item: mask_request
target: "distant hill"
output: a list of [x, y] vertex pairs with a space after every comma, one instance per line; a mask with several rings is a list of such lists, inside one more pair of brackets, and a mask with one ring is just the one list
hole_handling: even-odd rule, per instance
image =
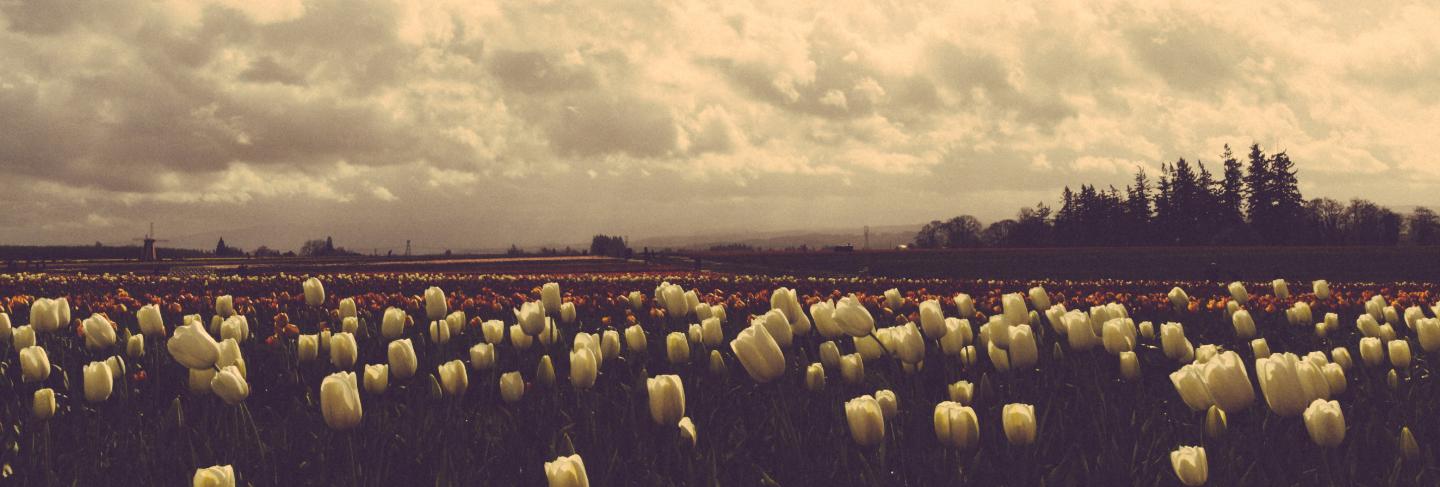
[[[704, 250], [713, 246], [738, 244], [764, 249], [781, 249], [805, 246], [812, 248], [820, 248], [849, 244], [860, 250], [865, 244], [864, 227], [840, 229], [716, 233], [690, 236], [654, 237], [631, 240], [630, 246], [638, 251], [645, 247], [653, 249]], [[868, 246], [873, 249], [889, 249], [901, 244], [909, 244], [923, 224], [903, 225], [871, 226]]]
[[[9, 246], [0, 245], [0, 260], [108, 259], [129, 260], [138, 260], [141, 254], [141, 248], [136, 246]], [[205, 252], [196, 250], [162, 247], [155, 250], [161, 259], [205, 257]]]

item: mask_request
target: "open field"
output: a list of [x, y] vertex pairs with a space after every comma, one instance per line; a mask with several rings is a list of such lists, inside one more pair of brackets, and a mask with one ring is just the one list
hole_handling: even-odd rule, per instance
[[1440, 281], [1440, 247], [1128, 247], [1122, 248], [981, 249], [830, 252], [704, 252], [690, 253], [718, 267], [740, 271], [835, 275], [863, 273], [887, 276], [975, 279], [1159, 279], [1268, 280], [1280, 275], [1295, 279], [1321, 279], [1382, 282], [1387, 281]]
[[[1268, 284], [1250, 283], [1247, 308], [1270, 352], [1298, 354], [1300, 365], [1337, 363], [1319, 386], [1261, 378], [1266, 366], [1225, 309], [1234, 298], [1212, 282], [1046, 281], [1044, 299], [1077, 312], [1038, 314], [1010, 323], [1005, 311], [1038, 305], [1003, 293], [1023, 292], [1035, 283], [857, 278], [772, 279], [738, 274], [317, 274], [324, 296], [312, 292], [308, 303], [301, 276], [190, 277], [0, 275], [0, 297], [11, 323], [0, 356], [0, 460], [15, 485], [184, 484], [199, 467], [232, 465], [241, 485], [542, 485], [543, 465], [561, 455], [579, 453], [591, 485], [1178, 485], [1169, 453], [1182, 445], [1204, 445], [1210, 485], [1436, 485], [1440, 403], [1431, 345], [1440, 341], [1433, 284], [1335, 285], [1324, 299], [1297, 281], [1291, 297], [1275, 297]], [[1344, 412], [1343, 440], [1335, 447], [1319, 447], [1289, 404], [1333, 397]], [[1188, 360], [1217, 375], [1238, 365], [1247, 379], [1227, 395], [1219, 382], [1201, 399], [1181, 398], [1172, 375]], [[846, 401], [890, 390], [897, 404], [894, 415], [862, 423], [858, 431], [846, 411]], [[976, 417], [975, 430], [944, 441], [936, 434], [936, 406], [948, 400]], [[682, 409], [656, 411], [646, 379], [675, 373], [683, 388]], [[321, 392], [326, 378], [356, 373], [357, 415], [346, 423], [342, 396]], [[1306, 302], [1312, 314], [1338, 313], [1335, 330], [1287, 324], [1287, 308]], [[522, 331], [545, 310], [542, 283], [558, 283], [549, 299], [565, 305], [533, 336]], [[1002, 420], [1007, 403], [1034, 405], [1035, 422], [1014, 432]], [[197, 333], [224, 339], [211, 365], [193, 364]], [[1394, 336], [1414, 358], [1390, 345], [1373, 365], [1362, 336]], [[1376, 295], [1399, 311], [1379, 314], [1385, 331], [1357, 319]], [[1224, 404], [1228, 429], [1208, 436], [1204, 403]], [[44, 369], [20, 358], [15, 349], [28, 339], [49, 353]], [[41, 389], [54, 392], [54, 417], [35, 418], [31, 403]], [[216, 380], [212, 369], [243, 370], [244, 395]], [[112, 376], [86, 373], [87, 364], [108, 359], [124, 365]], [[1183, 322], [1182, 342], [1160, 341], [1160, 323]], [[1166, 296], [1172, 285], [1188, 289], [1190, 306], [1177, 311]], [[383, 393], [363, 378], [368, 367], [387, 365]], [[1132, 350], [1138, 375], [1125, 378], [1116, 352]], [[851, 311], [827, 311], [826, 302], [855, 293]], [[930, 298], [947, 320], [940, 328], [920, 309]], [[1076, 340], [1104, 320], [1104, 345]], [[1419, 445], [1408, 460], [1399, 435], [1407, 427]], [[351, 329], [355, 346], [316, 339]], [[684, 415], [694, 425], [694, 440], [686, 440], [674, 419]], [[873, 319], [872, 332], [851, 334], [856, 319]], [[396, 340], [410, 340], [414, 354], [394, 356]], [[1012, 434], [1035, 431], [1032, 445], [1016, 444]], [[66, 297], [65, 318], [44, 297]], [[1174, 347], [1189, 347], [1190, 357], [1171, 358]], [[1110, 326], [1132, 338], [1112, 343]], [[130, 347], [125, 336], [144, 336], [143, 345]], [[418, 372], [408, 378], [399, 372], [412, 362]], [[1009, 334], [1003, 348], [988, 336]], [[822, 351], [834, 346], [838, 367]], [[862, 425], [883, 423], [882, 435]]]

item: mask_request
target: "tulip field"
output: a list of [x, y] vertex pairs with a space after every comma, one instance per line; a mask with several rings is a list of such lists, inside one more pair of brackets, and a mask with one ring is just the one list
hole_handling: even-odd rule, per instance
[[1440, 485], [1440, 380], [1435, 366], [1440, 349], [1440, 286], [1433, 282], [1022, 281], [768, 276], [700, 272], [543, 274], [349, 273], [247, 276], [148, 276], [105, 274], [0, 274], [0, 485], [364, 485], [737, 486], [1128, 485]]

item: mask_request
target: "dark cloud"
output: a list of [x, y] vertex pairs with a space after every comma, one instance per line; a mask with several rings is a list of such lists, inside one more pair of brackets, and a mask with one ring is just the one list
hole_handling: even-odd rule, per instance
[[[995, 220], [1080, 183], [1123, 186], [1136, 166], [1182, 158], [1211, 160], [1223, 142], [1240, 147], [1254, 140], [1291, 149], [1311, 196], [1371, 196], [1385, 204], [1412, 205], [1440, 188], [1434, 137], [1437, 55], [1432, 6], [1319, 5], [1297, 0], [1256, 8], [1240, 3], [1162, 5], [1137, 1], [1090, 5], [1013, 2], [916, 2], [879, 10], [869, 5], [684, 3], [619, 1], [478, 4], [464, 1], [324, 0], [259, 2], [115, 0], [0, 1], [0, 178], [15, 188], [0, 192], [0, 233], [29, 241], [112, 241], [153, 218], [177, 237], [289, 246], [327, 231], [359, 246], [392, 247], [401, 233], [440, 248], [579, 241], [592, 232], [623, 232], [638, 237], [715, 229], [812, 227], [921, 222], [961, 212]], [[697, 217], [655, 224], [657, 207], [674, 207]]]

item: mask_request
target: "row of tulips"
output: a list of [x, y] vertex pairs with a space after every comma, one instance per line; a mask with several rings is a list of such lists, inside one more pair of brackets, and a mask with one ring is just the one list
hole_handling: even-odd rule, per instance
[[[990, 384], [991, 373], [1018, 376], [1041, 369], [1042, 350], [1053, 350], [1049, 366], [1066, 363], [1067, 353], [1082, 357], [1100, 348], [1117, 358], [1120, 379], [1142, 381], [1141, 362], [1168, 361], [1179, 368], [1169, 376], [1180, 401], [1195, 412], [1206, 411], [1206, 433], [1255, 402], [1254, 376], [1267, 403], [1278, 418], [1301, 415], [1312, 440], [1322, 447], [1338, 447], [1345, 437], [1345, 417], [1334, 397], [1347, 390], [1348, 349], [1342, 345], [1325, 354], [1270, 353], [1268, 342], [1257, 334], [1293, 333], [1313, 315], [1308, 301], [1292, 301], [1284, 313], [1288, 328], [1269, 318], [1273, 311], [1246, 309], [1254, 299], [1240, 282], [1224, 286], [1231, 299], [1213, 312], [1224, 315], [1236, 343], [1248, 344], [1255, 366], [1250, 370], [1238, 352], [1215, 343], [1196, 346], [1180, 321], [1202, 322], [1206, 312], [1191, 306], [1189, 294], [1178, 286], [1165, 293], [1173, 309], [1157, 335], [1151, 321], [1134, 322], [1126, 305], [1112, 302], [1070, 311], [1042, 286], [1000, 296], [990, 315], [978, 310], [970, 294], [915, 299], [892, 287], [873, 298], [856, 293], [822, 300], [787, 287], [774, 287], [768, 295], [768, 309], [742, 320], [729, 320], [729, 299], [712, 303], [678, 284], [661, 281], [652, 293], [626, 292], [625, 303], [650, 319], [631, 318], [622, 333], [627, 357], [643, 361], [650, 348], [648, 335], [663, 334], [664, 362], [652, 365], [681, 373], [650, 375], [641, 367], [651, 420], [694, 447], [698, 441], [695, 421], [686, 414], [686, 374], [701, 369], [721, 378], [735, 361], [755, 385], [778, 382], [792, 370], [803, 370], [803, 386], [814, 392], [826, 391], [826, 370], [838, 370], [847, 388], [860, 387], [879, 370], [915, 377], [898, 381], [913, 388], [940, 388], [949, 400], [933, 404], [934, 440], [955, 450], [974, 451], [982, 445], [974, 382], [931, 382], [927, 367], [951, 374], [980, 374], [980, 384]], [[328, 301], [323, 281], [312, 277], [301, 282], [302, 307], [287, 307], [264, 343], [287, 350], [298, 368], [320, 371], [317, 408], [329, 429], [349, 432], [365, 423], [362, 394], [383, 398], [393, 381], [405, 386], [419, 374], [433, 397], [466, 397], [472, 373], [496, 369], [505, 354], [508, 367], [534, 362], [533, 382], [554, 389], [557, 364], [577, 392], [594, 388], [606, 361], [621, 357], [622, 329], [582, 324], [574, 300], [567, 300], [558, 283], [546, 282], [532, 291], [539, 300], [518, 302], [511, 325], [452, 309], [453, 296], [432, 285], [417, 302], [428, 325], [418, 327], [412, 313], [403, 307], [363, 308], [354, 296]], [[216, 395], [228, 405], [242, 406], [250, 394], [243, 344], [255, 344], [244, 304], [228, 294], [215, 297], [209, 324], [201, 314], [183, 315], [171, 332], [158, 302], [137, 308], [134, 332], [98, 311], [75, 327], [91, 356], [112, 353], [122, 335], [132, 361], [151, 351], [184, 368], [191, 393]], [[1318, 340], [1330, 340], [1358, 332], [1358, 351], [1367, 366], [1379, 367], [1388, 355], [1390, 382], [1413, 375], [1409, 343], [1396, 327], [1403, 324], [1427, 353], [1440, 325], [1417, 305], [1405, 308], [1404, 318], [1378, 293], [1367, 299], [1354, 329], [1340, 330], [1333, 311], [1312, 329]], [[0, 338], [15, 341], [24, 382], [44, 383], [51, 370], [47, 353], [35, 335], [58, 332], [66, 299], [29, 299], [30, 324], [12, 328], [7, 315], [0, 315]], [[887, 444], [886, 425], [900, 412], [896, 393], [888, 389], [833, 403], [843, 410], [844, 425], [857, 448], [875, 448]], [[1016, 449], [1042, 442], [1035, 404], [1007, 403], [998, 413], [1005, 439]], [[91, 403], [105, 403], [125, 369], [119, 354], [84, 366], [84, 397]], [[1197, 486], [1208, 479], [1205, 449], [1179, 446], [1170, 456], [1175, 480]], [[589, 485], [583, 462], [573, 450], [543, 465], [552, 485]], [[493, 385], [505, 403], [520, 403], [530, 385], [517, 369], [498, 374]], [[39, 421], [54, 417], [56, 391], [41, 387], [33, 392], [33, 416]], [[447, 345], [465, 335], [473, 338], [462, 359], [447, 360]], [[197, 470], [194, 482], [215, 478], [234, 480], [233, 468]], [[362, 346], [384, 350], [384, 363], [362, 361]], [[1328, 299], [1329, 283], [1314, 282], [1314, 299]], [[1282, 280], [1273, 284], [1276, 299], [1293, 300]], [[1223, 335], [1207, 329], [1199, 335], [1212, 339]], [[158, 345], [147, 350], [144, 337], [151, 336]], [[420, 363], [433, 363], [433, 372], [421, 372]]]

